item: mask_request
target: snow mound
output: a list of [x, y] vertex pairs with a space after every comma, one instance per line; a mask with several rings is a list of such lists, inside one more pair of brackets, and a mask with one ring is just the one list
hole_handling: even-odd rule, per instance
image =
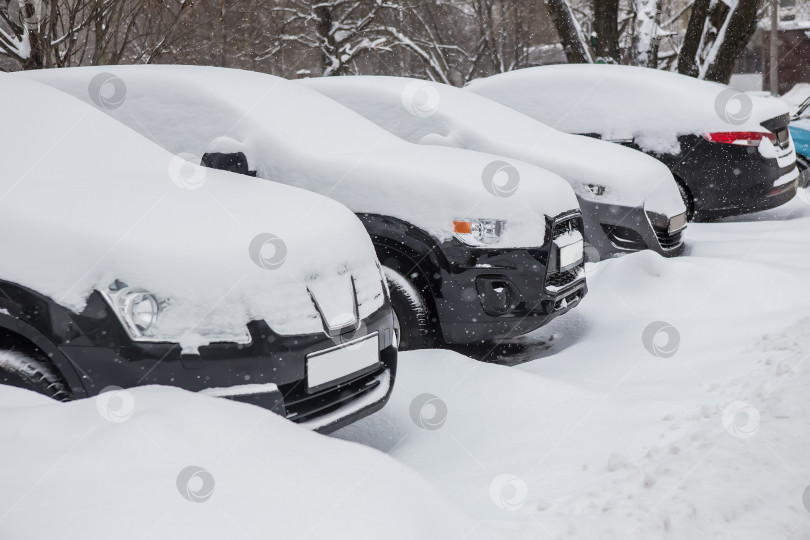
[[[275, 538], [463, 538], [476, 527], [476, 520], [462, 513], [414, 473], [382, 453], [357, 445], [317, 435], [260, 408], [164, 387], [144, 387], [126, 391], [104, 401], [106, 395], [64, 404], [15, 388], [0, 386], [0, 437], [3, 441], [0, 469], [4, 489], [0, 490], [0, 538], [49, 538], [63, 536], [69, 524], [81, 523], [82, 538], [107, 539], [121, 531], [129, 538], [180, 539]], [[477, 528], [471, 538], [492, 538], [485, 528]]]

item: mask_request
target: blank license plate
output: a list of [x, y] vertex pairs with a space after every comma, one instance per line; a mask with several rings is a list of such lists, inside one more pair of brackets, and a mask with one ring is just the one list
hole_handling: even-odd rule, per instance
[[563, 246], [559, 247], [560, 268], [565, 268], [579, 262], [583, 257], [583, 240], [577, 240], [576, 242]]
[[365, 370], [379, 363], [379, 342], [378, 333], [344, 344], [339, 347], [314, 353], [307, 356], [307, 381], [309, 389], [317, 388]]
[[681, 229], [687, 224], [687, 216], [685, 212], [674, 217], [670, 218], [669, 225], [669, 233], [672, 233]]

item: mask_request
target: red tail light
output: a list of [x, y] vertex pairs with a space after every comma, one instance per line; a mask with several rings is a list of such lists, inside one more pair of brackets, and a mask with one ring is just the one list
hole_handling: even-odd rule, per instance
[[774, 144], [777, 144], [777, 135], [770, 132], [717, 132], [713, 133], [704, 133], [703, 136], [708, 141], [725, 144], [730, 144], [746, 146], [758, 146], [764, 137], [768, 139]]

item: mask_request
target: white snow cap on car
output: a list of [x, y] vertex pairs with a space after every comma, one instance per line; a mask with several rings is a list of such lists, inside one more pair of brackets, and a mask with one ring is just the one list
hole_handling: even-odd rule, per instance
[[754, 96], [736, 91], [727, 86], [661, 70], [630, 66], [589, 64], [544, 66], [513, 71], [470, 82], [467, 89], [513, 108], [547, 124], [570, 133], [597, 134], [606, 139], [633, 139], [644, 150], [662, 153], [675, 153], [679, 151], [677, 136], [710, 132], [737, 131], [766, 131], [759, 123], [789, 112], [788, 107], [778, 98]]
[[[398, 136], [410, 142], [472, 149], [526, 161], [544, 168], [562, 177], [571, 184], [577, 194], [590, 199], [594, 198], [586, 186], [596, 184], [606, 187], [605, 193], [598, 198], [600, 202], [639, 207], [668, 216], [680, 214], [686, 210], [676, 184], [668, 167], [659, 161], [638, 151], [607, 142], [561, 132], [510, 108], [470, 92], [443, 84], [401, 77], [348, 76], [344, 77], [325, 77], [295, 81], [334, 99]], [[399, 104], [403, 100], [431, 107], [418, 116]]]
[[126, 85], [126, 97], [115, 107], [101, 107], [105, 112], [175, 153], [203, 154], [215, 138], [226, 136], [241, 142], [255, 160], [248, 165], [261, 178], [281, 181], [335, 198], [357, 213], [381, 214], [399, 218], [421, 228], [443, 241], [452, 237], [454, 218], [490, 218], [508, 221], [499, 247], [534, 247], [544, 244], [545, 216], [553, 217], [578, 208], [572, 189], [556, 175], [527, 163], [472, 151], [415, 145], [405, 142], [339, 104], [292, 81], [253, 72], [209, 67], [148, 65], [44, 70], [14, 74], [36, 79], [91, 103], [98, 102], [88, 92], [89, 82], [102, 75], [120, 78]]
[[[0, 190], [0, 278], [30, 288], [77, 312], [83, 309], [92, 290], [106, 291], [116, 279], [165, 299], [155, 333], [192, 351], [208, 343], [244, 335], [246, 323], [263, 319], [276, 334], [293, 335], [325, 332], [325, 325], [354, 310], [351, 280], [355, 284], [360, 317], [368, 316], [383, 305], [385, 293], [373, 246], [361, 222], [348, 209], [333, 200], [299, 189], [231, 173], [202, 168], [173, 155], [87, 105], [49, 87], [11, 75], [0, 75], [0, 84], [7, 99], [0, 101], [0, 113], [7, 124], [0, 134], [4, 158]], [[315, 294], [321, 313], [317, 309], [309, 293]]]

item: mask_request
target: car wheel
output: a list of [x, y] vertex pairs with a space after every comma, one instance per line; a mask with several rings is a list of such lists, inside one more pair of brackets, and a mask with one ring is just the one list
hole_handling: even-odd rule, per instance
[[400, 274], [394, 270], [384, 266], [384, 272], [388, 283], [394, 315], [394, 334], [400, 350], [408, 350], [430, 348], [437, 346], [436, 331], [432, 324], [432, 310], [422, 295], [413, 284]]
[[682, 181], [676, 178], [676, 184], [678, 188], [682, 198], [687, 210], [687, 220], [691, 222], [694, 220], [695, 214], [695, 209], [694, 200], [691, 194], [688, 189]]
[[31, 390], [60, 401], [67, 401], [71, 397], [65, 381], [46, 363], [28, 354], [10, 350], [0, 350], [0, 384]]

